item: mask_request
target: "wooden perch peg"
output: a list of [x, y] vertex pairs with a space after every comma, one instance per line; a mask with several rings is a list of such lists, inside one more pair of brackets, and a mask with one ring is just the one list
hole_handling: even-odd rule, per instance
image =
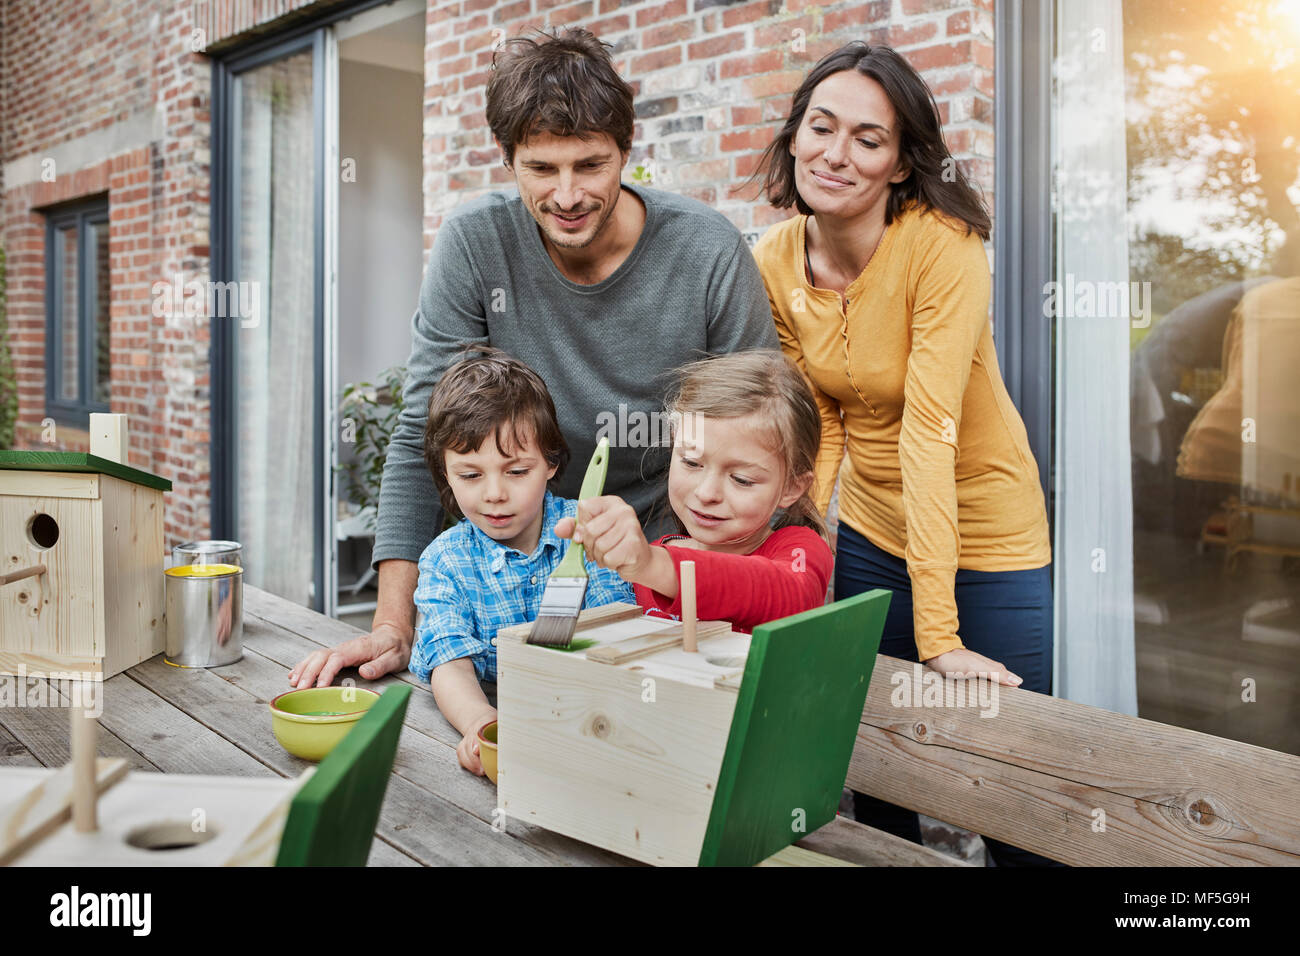
[[696, 633], [697, 617], [695, 579], [695, 561], [681, 561], [680, 566], [680, 580], [682, 604], [683, 650], [690, 653], [697, 653]]
[[3, 574], [0, 574], [0, 586], [15, 582], [27, 578], [45, 574], [48, 570], [46, 564], [38, 564], [32, 566]]
[[71, 760], [73, 767], [73, 792], [72, 811], [74, 827], [77, 832], [84, 833], [97, 831], [96, 741], [98, 725], [97, 718], [87, 715], [83, 706], [72, 706], [71, 711]]

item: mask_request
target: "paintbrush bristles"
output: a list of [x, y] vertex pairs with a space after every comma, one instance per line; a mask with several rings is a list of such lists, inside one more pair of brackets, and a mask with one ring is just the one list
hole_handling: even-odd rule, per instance
[[576, 628], [578, 616], [583, 606], [588, 584], [587, 577], [573, 578], [550, 578], [544, 592], [538, 617], [526, 642], [535, 645], [569, 647]]
[[526, 641], [527, 644], [556, 647], [566, 647], [570, 646], [576, 625], [576, 617], [564, 615], [539, 617], [534, 623], [533, 628]]

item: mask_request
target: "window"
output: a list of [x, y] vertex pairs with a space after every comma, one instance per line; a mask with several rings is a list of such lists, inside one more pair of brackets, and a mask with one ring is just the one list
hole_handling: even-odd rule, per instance
[[110, 305], [108, 204], [105, 197], [59, 209], [47, 213], [46, 250], [46, 413], [60, 422], [86, 427], [89, 413], [109, 411], [110, 389]]
[[1056, 538], [1058, 690], [1064, 697], [1289, 753], [1300, 752], [1295, 731], [1300, 683], [1300, 397], [1295, 385], [1300, 340], [1300, 12], [1287, 0], [1057, 0], [1052, 5], [1051, 163], [1052, 269], [1033, 319], [1050, 321], [1055, 335]]

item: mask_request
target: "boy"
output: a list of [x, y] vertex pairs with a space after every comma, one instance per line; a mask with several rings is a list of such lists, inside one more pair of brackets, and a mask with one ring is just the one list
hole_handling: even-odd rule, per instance
[[[476, 732], [497, 717], [478, 682], [497, 680], [495, 638], [498, 628], [535, 620], [549, 576], [562, 558], [567, 546], [553, 532], [559, 519], [577, 515], [577, 501], [555, 497], [546, 485], [562, 471], [570, 458], [547, 387], [531, 369], [497, 349], [481, 346], [442, 375], [431, 395], [424, 438], [424, 456], [445, 511], [463, 520], [433, 540], [420, 557], [415, 602], [422, 615], [408, 669], [431, 686], [440, 711], [463, 736], [457, 750], [461, 766], [482, 775]], [[621, 601], [636, 603], [632, 588], [615, 573], [586, 560], [589, 581], [585, 606], [592, 607]]]

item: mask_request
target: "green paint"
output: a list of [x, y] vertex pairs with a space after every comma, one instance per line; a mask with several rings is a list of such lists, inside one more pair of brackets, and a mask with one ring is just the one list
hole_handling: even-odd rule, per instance
[[0, 451], [0, 470], [26, 470], [64, 472], [99, 473], [164, 492], [172, 490], [172, 482], [162, 477], [86, 453], [75, 452], [21, 451]]
[[875, 590], [755, 628], [739, 693], [699, 862], [701, 866], [751, 866], [763, 860], [834, 819], [861, 718], [891, 596], [889, 591]]
[[599, 642], [594, 639], [588, 638], [574, 638], [568, 646], [541, 645], [550, 649], [566, 653], [584, 650], [597, 645]]

